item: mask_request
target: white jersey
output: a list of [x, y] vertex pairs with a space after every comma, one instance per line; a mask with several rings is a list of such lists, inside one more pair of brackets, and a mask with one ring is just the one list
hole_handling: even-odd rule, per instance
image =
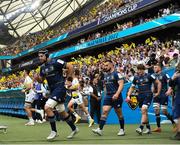
[[28, 76], [26, 76], [26, 77], [23, 84], [25, 88], [29, 88], [30, 86], [31, 84], [32, 86], [33, 80]]
[[90, 85], [86, 85], [83, 89], [84, 90], [80, 93], [82, 94], [84, 98], [88, 98], [88, 95], [89, 97], [92, 92], [93, 94], [93, 89]]
[[[77, 90], [71, 92], [72, 97], [71, 101], [72, 100], [74, 104], [75, 104], [75, 103], [79, 105], [83, 103], [82, 95], [81, 94], [78, 88]], [[77, 88], [78, 87], [79, 88], [79, 82], [78, 78], [74, 78], [72, 82], [72, 87]]]
[[[79, 87], [79, 82], [78, 78], [74, 78], [72, 82], [72, 87], [75, 87], [73, 88]], [[72, 91], [72, 97], [76, 97], [79, 96], [79, 90], [78, 89], [74, 91]]]
[[[30, 91], [25, 92], [25, 102], [27, 102], [32, 103], [34, 100], [35, 94], [36, 94], [33, 89], [28, 90]], [[26, 77], [23, 84], [25, 88], [28, 88], [32, 86], [33, 84], [33, 80], [28, 76], [26, 76]]]

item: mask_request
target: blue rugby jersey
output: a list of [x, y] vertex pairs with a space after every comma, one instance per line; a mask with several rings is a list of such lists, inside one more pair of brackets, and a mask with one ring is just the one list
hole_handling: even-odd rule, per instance
[[153, 82], [157, 79], [156, 78], [154, 75], [146, 74], [146, 73], [142, 76], [136, 75], [134, 78], [133, 83], [132, 81], [132, 86], [136, 86], [136, 85], [138, 86], [139, 94], [152, 93], [151, 87]]
[[[167, 91], [168, 87], [168, 81], [170, 78], [168, 74], [164, 74], [162, 71], [160, 74], [156, 73], [154, 73], [154, 75], [156, 78], [157, 79], [161, 82], [162, 86], [161, 91], [161, 93], [165, 93]], [[154, 85], [155, 91], [156, 93], [157, 91], [157, 84]]]
[[[34, 87], [36, 91], [40, 91], [41, 89], [41, 84], [37, 82], [35, 82], [34, 85]], [[36, 93], [35, 98], [35, 100], [40, 99], [43, 97], [42, 93]]]
[[119, 73], [116, 71], [115, 71], [111, 73], [106, 73], [104, 76], [104, 82], [106, 89], [106, 93], [107, 95], [111, 95], [115, 94], [118, 89], [119, 86], [118, 81], [120, 80], [124, 80], [124, 76]]
[[52, 59], [52, 60], [43, 64], [40, 69], [40, 75], [41, 77], [45, 77], [47, 79], [48, 85], [51, 91], [57, 87], [59, 87], [64, 88], [65, 78], [64, 80], [63, 73], [63, 68], [65, 67], [66, 63], [63, 61], [59, 59]]
[[180, 77], [177, 77], [176, 79], [172, 81], [171, 79], [169, 85], [169, 86], [173, 88], [175, 88], [175, 102], [176, 104], [180, 104]]

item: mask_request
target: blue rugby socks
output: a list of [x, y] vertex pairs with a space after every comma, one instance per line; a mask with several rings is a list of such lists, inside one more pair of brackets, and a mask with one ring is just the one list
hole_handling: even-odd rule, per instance
[[101, 117], [99, 126], [100, 130], [102, 130], [106, 122], [107, 117], [106, 119], [106, 117]]
[[123, 117], [119, 119], [120, 129], [123, 129], [124, 131], [124, 118]]
[[51, 128], [51, 130], [57, 132], [55, 118], [55, 116], [49, 116], [48, 118], [50, 122]]

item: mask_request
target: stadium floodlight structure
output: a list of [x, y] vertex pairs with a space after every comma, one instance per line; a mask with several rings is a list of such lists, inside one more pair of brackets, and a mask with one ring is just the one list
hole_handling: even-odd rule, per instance
[[87, 2], [92, 1], [90, 0], [0, 0], [0, 23], [3, 23], [8, 29], [8, 33], [14, 37], [17, 38], [27, 34], [32, 33], [39, 31], [41, 31], [49, 27], [54, 25], [67, 16], [72, 13], [79, 8], [80, 8]]

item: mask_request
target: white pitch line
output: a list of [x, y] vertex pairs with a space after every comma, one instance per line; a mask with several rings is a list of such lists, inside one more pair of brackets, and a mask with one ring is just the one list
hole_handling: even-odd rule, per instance
[[[152, 115], [155, 116], [155, 113], [152, 113], [148, 112], [148, 115]], [[167, 117], [164, 115], [159, 115], [162, 117]]]

